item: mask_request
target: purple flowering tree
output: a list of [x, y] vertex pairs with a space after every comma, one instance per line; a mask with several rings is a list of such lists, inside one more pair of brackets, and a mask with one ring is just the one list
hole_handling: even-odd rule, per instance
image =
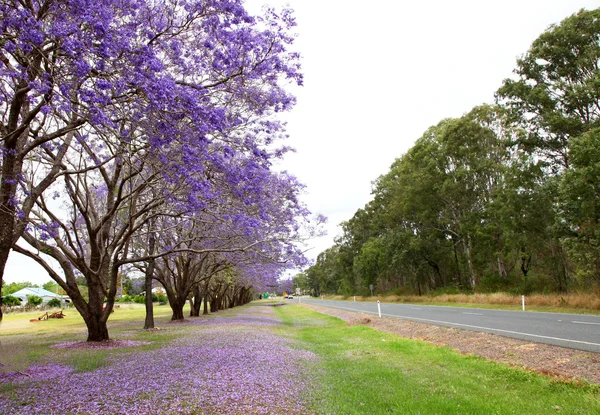
[[[300, 82], [298, 55], [285, 51], [292, 39], [287, 33], [294, 22], [288, 10], [278, 14], [269, 10], [260, 18], [248, 16], [239, 0], [156, 2], [149, 3], [136, 0], [42, 0], [22, 2], [9, 0], [0, 4], [0, 95], [1, 175], [0, 182], [0, 286], [9, 251], [27, 225], [30, 212], [39, 196], [62, 174], [62, 158], [77, 134], [83, 142], [95, 133], [126, 141], [140, 140], [156, 149], [170, 147], [175, 136], [189, 168], [204, 170], [206, 163], [196, 163], [198, 156], [213, 157], [216, 163], [225, 161], [227, 153], [237, 146], [261, 155], [261, 145], [267, 144], [281, 133], [279, 124], [268, 117], [271, 113], [289, 109], [295, 100], [280, 86], [283, 80]], [[222, 154], [208, 154], [208, 146], [204, 146], [216, 134], [223, 134], [221, 144]]]
[[[108, 79], [116, 74], [127, 58], [126, 50], [131, 49], [133, 32], [123, 24], [115, 24], [135, 17], [137, 7], [136, 2], [120, 1], [19, 1], [7, 0], [0, 4], [0, 150], [1, 169], [0, 184], [0, 289], [5, 266], [12, 244], [17, 241], [27, 223], [27, 217], [36, 199], [55, 179], [60, 169], [61, 159], [78, 129], [86, 124], [100, 124], [104, 122], [106, 110], [124, 99], [124, 95], [105, 92], [110, 84]], [[45, 151], [54, 151], [53, 161], [47, 161], [43, 169], [31, 170], [26, 161], [40, 156]], [[23, 181], [25, 176], [34, 177], [26, 186]], [[31, 153], [41, 151], [37, 156]]]
[[[201, 300], [211, 297], [212, 303], [217, 298], [224, 298], [218, 293], [231, 287], [245, 292], [253, 286], [263, 287], [267, 275], [271, 284], [275, 282], [275, 276], [286, 268], [306, 265], [306, 259], [298, 246], [304, 238], [314, 236], [316, 220], [309, 220], [307, 210], [298, 200], [299, 184], [287, 174], [275, 174], [264, 168], [260, 175], [256, 169], [253, 176], [255, 182], [251, 187], [247, 180], [243, 186], [228, 186], [225, 182], [219, 185], [219, 197], [209, 203], [205, 203], [204, 208], [193, 216], [185, 219], [169, 217], [160, 218], [161, 226], [165, 231], [159, 233], [158, 252], [172, 252], [157, 259], [153, 277], [165, 287], [173, 313], [173, 320], [183, 319], [183, 307], [187, 298], [193, 297], [191, 315], [198, 315]], [[238, 282], [244, 276], [244, 290], [229, 277], [227, 284], [221, 284], [224, 275], [230, 276], [235, 275]], [[232, 297], [231, 304], [240, 302]], [[220, 308], [214, 305], [213, 310]]]
[[[282, 87], [285, 82], [301, 83], [297, 54], [287, 52], [293, 20], [288, 10], [278, 14], [269, 9], [262, 18], [248, 16], [239, 0], [159, 2], [72, 1], [3, 4], [1, 75], [3, 99], [1, 214], [2, 218], [1, 269], [11, 247], [39, 262], [72, 298], [88, 327], [88, 340], [108, 340], [106, 324], [114, 300], [119, 267], [181, 250], [181, 241], [155, 254], [134, 255], [133, 241], [153, 218], [189, 215], [225, 200], [221, 194], [234, 192], [250, 206], [260, 207], [270, 197], [262, 183], [267, 176], [271, 158], [280, 156], [286, 149], [273, 149], [272, 142], [283, 134], [283, 128], [272, 115], [290, 108], [295, 100]], [[248, 232], [261, 223], [245, 213], [225, 218]], [[79, 295], [75, 277], [78, 272], [84, 276], [89, 286], [89, 299]], [[40, 252], [51, 256], [60, 263], [65, 279], [54, 272]], [[35, 249], [16, 243], [20, 235]], [[290, 254], [295, 250], [290, 238], [284, 249]], [[291, 209], [287, 217], [308, 212]], [[238, 251], [244, 248], [238, 245], [226, 250]], [[201, 252], [221, 250], [210, 246]], [[287, 185], [298, 186], [290, 177]], [[57, 202], [66, 198], [64, 208]]]

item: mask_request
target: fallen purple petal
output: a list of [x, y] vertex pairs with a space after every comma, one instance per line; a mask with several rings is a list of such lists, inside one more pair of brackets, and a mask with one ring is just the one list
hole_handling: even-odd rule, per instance
[[0, 414], [162, 414], [166, 413], [189, 414], [309, 414], [306, 398], [310, 393], [308, 367], [316, 358], [312, 353], [294, 348], [292, 340], [277, 335], [269, 328], [282, 325], [271, 308], [252, 307], [239, 316], [222, 316], [190, 320], [189, 335], [171, 342], [169, 346], [157, 350], [126, 353], [110, 359], [106, 365], [92, 372], [72, 373], [71, 369], [63, 366], [31, 367], [27, 372], [30, 376], [8, 377], [0, 378], [0, 385], [8, 383], [13, 387], [0, 391]]

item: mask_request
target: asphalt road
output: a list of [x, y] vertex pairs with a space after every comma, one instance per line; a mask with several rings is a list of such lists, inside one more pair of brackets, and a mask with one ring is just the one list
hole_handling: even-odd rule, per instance
[[[600, 316], [592, 315], [513, 311], [416, 305], [389, 303], [380, 303], [382, 317], [394, 317], [414, 321], [475, 331], [481, 331], [529, 341], [600, 353]], [[312, 304], [371, 314], [378, 314], [377, 302], [360, 302], [298, 298], [293, 300]]]

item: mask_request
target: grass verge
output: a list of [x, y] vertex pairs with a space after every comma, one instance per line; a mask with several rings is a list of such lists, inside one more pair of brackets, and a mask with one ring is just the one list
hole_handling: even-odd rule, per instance
[[276, 308], [286, 326], [286, 333], [300, 341], [303, 347], [315, 353], [319, 358], [315, 372], [319, 387], [315, 388], [315, 413], [323, 414], [517, 414], [587, 414], [600, 413], [600, 389], [594, 385], [557, 382], [545, 377], [476, 357], [462, 355], [452, 350], [379, 332], [363, 326], [350, 326], [341, 320], [297, 306]]

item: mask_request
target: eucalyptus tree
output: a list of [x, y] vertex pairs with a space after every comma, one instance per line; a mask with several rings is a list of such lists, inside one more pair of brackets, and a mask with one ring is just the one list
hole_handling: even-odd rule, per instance
[[382, 289], [388, 290], [410, 284], [419, 292], [449, 285], [458, 285], [464, 288], [473, 287], [477, 282], [478, 276], [489, 272], [488, 262], [496, 263], [498, 274], [507, 275], [506, 257], [503, 253], [505, 241], [496, 219], [488, 214], [496, 194], [504, 185], [504, 170], [510, 158], [505, 141], [510, 130], [502, 121], [504, 116], [498, 108], [480, 106], [458, 119], [447, 119], [430, 128], [405, 155], [394, 162], [389, 172], [374, 181], [374, 199], [344, 226], [344, 240], [355, 247], [353, 270], [364, 281], [361, 285], [380, 284]]
[[568, 236], [564, 239], [572, 260], [577, 266], [576, 278], [585, 287], [600, 283], [600, 130], [596, 128], [588, 131], [581, 135], [573, 138], [569, 144], [571, 168], [565, 172], [559, 186], [561, 212], [565, 220], [565, 231]]
[[595, 132], [600, 126], [600, 73], [598, 65], [600, 57], [600, 9], [581, 11], [550, 27], [535, 40], [528, 51], [517, 62], [516, 79], [506, 79], [497, 93], [498, 101], [508, 109], [527, 133], [514, 143], [516, 147], [524, 150], [540, 161], [546, 175], [543, 179], [545, 198], [551, 201], [549, 214], [554, 220], [545, 231], [549, 253], [547, 262], [552, 265], [548, 270], [553, 275], [560, 290], [566, 290], [573, 274], [594, 274], [589, 267], [595, 241], [589, 238], [589, 210], [578, 206], [597, 204], [598, 196], [592, 182], [582, 185], [580, 173], [589, 169], [591, 158], [597, 144], [594, 140]]
[[529, 50], [517, 60], [516, 79], [506, 79], [497, 93], [498, 100], [505, 106], [512, 111], [516, 121], [522, 124], [528, 134], [516, 143], [527, 150], [544, 157], [552, 171], [559, 171], [570, 167], [568, 146], [570, 139], [599, 126], [600, 118], [600, 90], [598, 62], [600, 58], [600, 9], [590, 10], [582, 10], [577, 13], [564, 19], [561, 23], [552, 25], [533, 42]]

